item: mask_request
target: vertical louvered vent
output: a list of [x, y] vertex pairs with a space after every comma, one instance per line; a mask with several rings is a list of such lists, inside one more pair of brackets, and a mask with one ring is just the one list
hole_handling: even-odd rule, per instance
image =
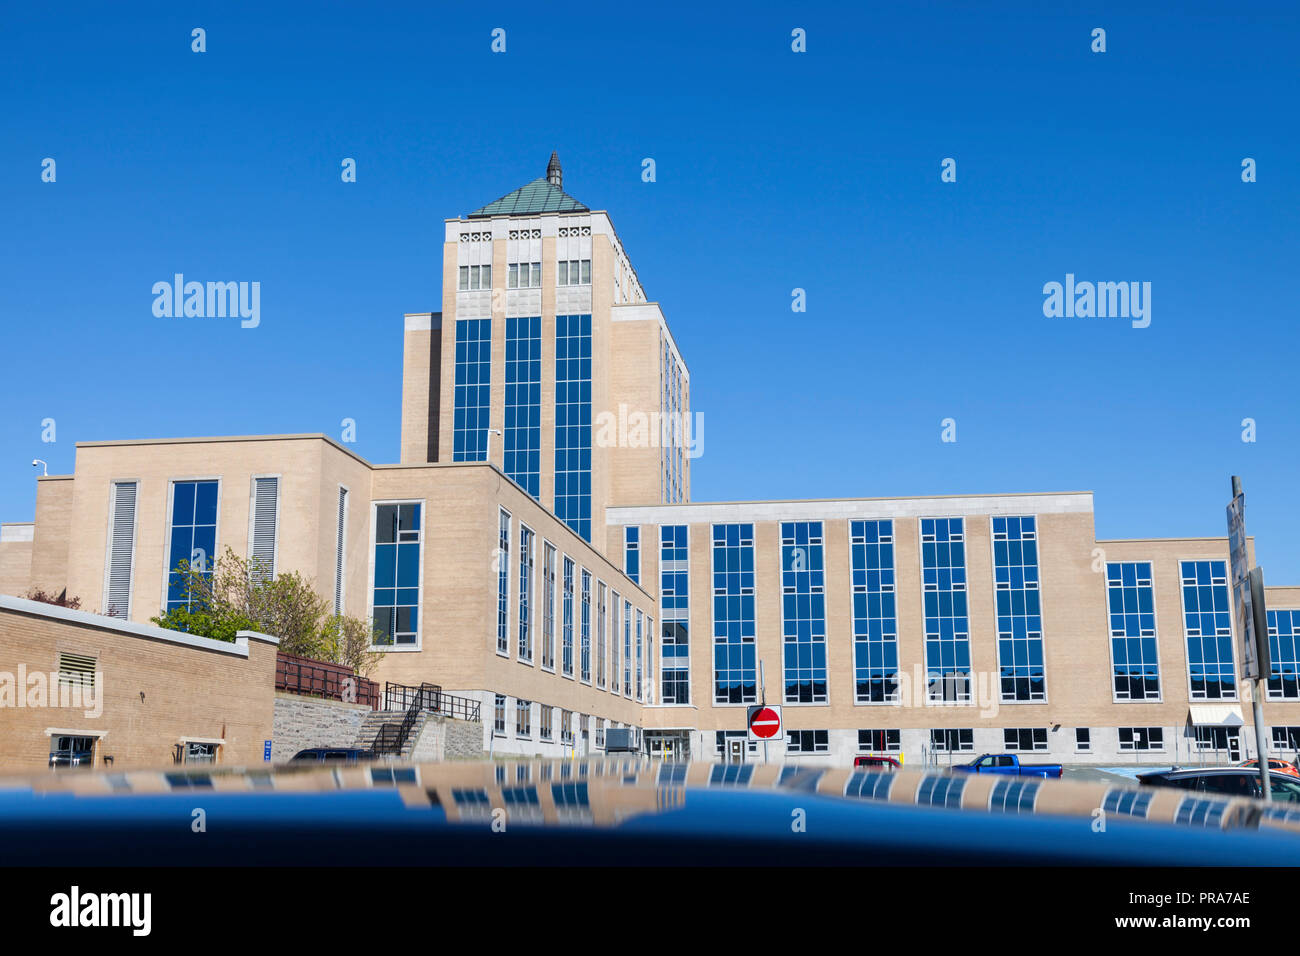
[[251, 581], [256, 584], [274, 579], [278, 502], [278, 477], [254, 478], [253, 503], [249, 553]]
[[129, 619], [132, 575], [137, 484], [133, 482], [116, 482], [112, 487], [107, 566], [105, 587], [104, 614], [124, 620]]
[[91, 687], [95, 687], [95, 673], [96, 657], [66, 653], [60, 653], [59, 658], [59, 681], [60, 685]]
[[345, 561], [344, 559], [347, 504], [347, 489], [340, 486], [338, 501], [338, 520], [336, 544], [336, 569], [334, 595], [334, 615], [343, 614]]

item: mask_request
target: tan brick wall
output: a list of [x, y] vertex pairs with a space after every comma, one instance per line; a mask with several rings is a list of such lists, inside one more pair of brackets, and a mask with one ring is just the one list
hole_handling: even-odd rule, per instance
[[[605, 357], [609, 368], [610, 386], [607, 404], [593, 410], [593, 418], [607, 412], [619, 426], [612, 436], [618, 441], [605, 452], [609, 464], [608, 501], [620, 505], [655, 504], [664, 500], [661, 485], [662, 453], [659, 430], [649, 426], [642, 431], [636, 430], [637, 416], [644, 416], [651, 425], [662, 404], [660, 376], [660, 326], [656, 320], [611, 322], [608, 350]], [[625, 435], [621, 426], [623, 418], [629, 420]]]
[[[576, 662], [580, 644], [580, 570], [585, 567], [592, 575], [592, 627], [595, 620], [596, 581], [605, 581], [648, 615], [656, 617], [654, 596], [632, 586], [615, 566], [494, 469], [477, 464], [375, 468], [373, 486], [374, 501], [423, 500], [424, 557], [422, 649], [386, 651], [374, 679], [408, 684], [437, 683], [448, 692], [486, 690], [635, 724], [639, 716], [639, 705], [576, 679], [564, 677], [559, 668], [562, 612], [561, 599], [563, 555], [575, 560], [574, 637]], [[534, 652], [532, 665], [517, 660], [519, 528], [521, 521], [535, 532], [534, 597]], [[538, 651], [541, 629], [540, 581], [544, 540], [557, 547], [556, 672], [542, 670]], [[511, 513], [510, 589], [508, 603], [508, 656], [497, 654], [497, 528], [500, 507]]]
[[28, 608], [0, 607], [0, 670], [15, 680], [20, 664], [28, 674], [57, 672], [60, 652], [94, 656], [101, 674], [102, 714], [86, 717], [85, 708], [16, 707], [7, 699], [0, 710], [0, 766], [5, 770], [38, 770], [48, 767], [51, 730], [100, 735], [96, 764], [103, 767], [102, 757], [111, 754], [113, 769], [171, 765], [176, 744], [183, 739], [225, 740], [220, 759], [223, 764], [261, 763], [263, 741], [272, 738], [276, 644], [256, 638], [245, 639], [246, 654], [230, 653], [238, 647], [199, 640], [205, 647], [192, 647], [167, 638], [171, 633], [148, 627], [152, 637], [123, 632], [114, 620], [87, 615], [70, 615], [74, 619], [56, 618], [30, 602], [13, 602]]
[[3, 540], [4, 534], [0, 531], [0, 594], [24, 597], [31, 586], [31, 571], [33, 548], [33, 541], [29, 539], [17, 540], [19, 529], [26, 534], [31, 525], [7, 525], [3, 528], [10, 531], [16, 540]]
[[[38, 479], [35, 515], [35, 526], [31, 566], [31, 585], [56, 594], [69, 586], [69, 550], [73, 513], [73, 495], [75, 484], [72, 476], [52, 476]], [[82, 608], [91, 608], [85, 597], [69, 589], [69, 595], [82, 598]]]
[[[137, 480], [135, 547], [130, 618], [145, 623], [162, 608], [165, 578], [170, 564], [168, 526], [172, 481], [195, 479], [220, 479], [217, 541], [218, 558], [229, 545], [237, 555], [247, 555], [253, 475], [279, 475], [277, 569], [295, 569], [313, 578], [322, 594], [332, 595], [337, 498], [336, 483], [322, 481], [326, 460], [331, 461], [331, 476], [352, 484], [359, 499], [368, 497], [368, 466], [321, 437], [301, 437], [189, 440], [132, 443], [90, 443], [78, 445], [76, 480], [72, 506], [73, 524], [80, 532], [69, 543], [67, 582], [69, 593], [81, 596], [83, 609], [101, 610], [111, 483], [120, 480]], [[361, 529], [354, 527], [353, 544]]]
[[[424, 463], [438, 459], [439, 447], [430, 443], [431, 421], [440, 421], [439, 404], [441, 397], [441, 343], [440, 314], [407, 314], [407, 327], [404, 332], [402, 409], [401, 414], [401, 463]], [[417, 327], [425, 324], [434, 326], [429, 328]]]

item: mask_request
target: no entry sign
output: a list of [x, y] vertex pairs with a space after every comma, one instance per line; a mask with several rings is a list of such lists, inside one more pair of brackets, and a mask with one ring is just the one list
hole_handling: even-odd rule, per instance
[[748, 739], [752, 741], [766, 741], [783, 739], [784, 731], [780, 706], [757, 705], [748, 708], [747, 717]]

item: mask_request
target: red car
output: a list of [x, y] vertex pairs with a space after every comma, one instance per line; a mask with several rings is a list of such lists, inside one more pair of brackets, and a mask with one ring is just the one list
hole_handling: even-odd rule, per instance
[[[1279, 773], [1288, 775], [1293, 777], [1300, 778], [1300, 769], [1297, 769], [1296, 765], [1279, 758], [1273, 758], [1269, 758], [1269, 769], [1271, 773]], [[1240, 767], [1254, 768], [1258, 768], [1258, 758], [1253, 758], [1239, 764]]]
[[886, 756], [862, 755], [854, 758], [854, 768], [863, 768], [881, 770], [895, 770], [901, 767], [900, 761], [894, 758]]

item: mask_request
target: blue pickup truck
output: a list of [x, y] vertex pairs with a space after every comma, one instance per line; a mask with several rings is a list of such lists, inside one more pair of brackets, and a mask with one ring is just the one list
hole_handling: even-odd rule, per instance
[[1006, 753], [1002, 754], [982, 754], [969, 764], [953, 766], [951, 769], [956, 772], [979, 774], [993, 774], [1028, 777], [1061, 778], [1063, 771], [1062, 764], [1022, 764], [1016, 754]]

